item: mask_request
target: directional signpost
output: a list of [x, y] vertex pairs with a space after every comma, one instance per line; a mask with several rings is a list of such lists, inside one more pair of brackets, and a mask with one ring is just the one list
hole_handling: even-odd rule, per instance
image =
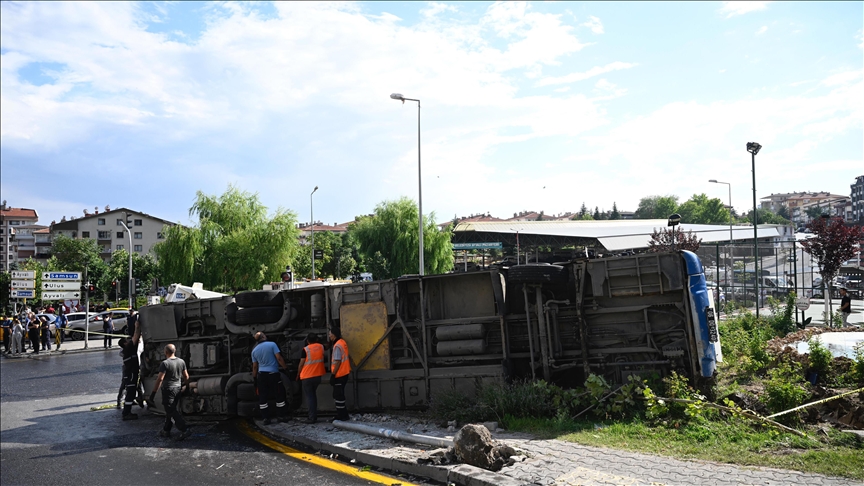
[[[79, 300], [83, 293], [81, 289], [82, 274], [80, 272], [58, 271], [60, 272], [42, 272], [41, 292], [42, 291], [42, 300]], [[85, 349], [88, 349], [89, 333], [89, 302], [88, 302], [85, 317]]]
[[31, 299], [36, 298], [35, 281], [35, 271], [11, 271], [10, 294], [10, 298], [26, 299], [30, 298]]

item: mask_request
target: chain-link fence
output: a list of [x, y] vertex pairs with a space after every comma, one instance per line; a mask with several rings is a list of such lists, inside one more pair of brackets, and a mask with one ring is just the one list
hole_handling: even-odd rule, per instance
[[760, 242], [758, 246], [758, 258], [754, 258], [756, 249], [751, 241], [719, 244], [702, 244], [697, 252], [705, 268], [706, 277], [715, 290], [715, 300], [723, 309], [729, 304], [742, 307], [754, 308], [758, 301], [760, 307], [766, 307], [768, 298], [783, 299], [792, 291], [798, 296], [819, 298], [823, 296], [823, 287], [818, 265], [795, 241]]

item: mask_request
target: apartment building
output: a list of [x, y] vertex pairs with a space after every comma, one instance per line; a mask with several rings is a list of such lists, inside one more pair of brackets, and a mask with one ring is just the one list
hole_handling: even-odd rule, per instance
[[[102, 212], [95, 210], [92, 214], [85, 210], [83, 217], [68, 219], [64, 218], [59, 222], [52, 222], [50, 229], [51, 238], [62, 235], [72, 238], [87, 238], [96, 240], [101, 249], [100, 254], [105, 261], [110, 260], [113, 251], [126, 250], [143, 255], [150, 254], [154, 245], [164, 239], [164, 231], [166, 226], [173, 226], [175, 223], [140, 212], [124, 208], [111, 210], [106, 207], [106, 211]], [[131, 222], [129, 226], [131, 233], [131, 249], [129, 236], [121, 223], [127, 221], [127, 214]]]
[[850, 213], [851, 222], [864, 225], [864, 175], [856, 177], [854, 183], [850, 185], [851, 191], [851, 208]]
[[0, 271], [8, 271], [15, 268], [20, 261], [25, 260], [35, 253], [35, 240], [32, 233], [35, 228], [45, 228], [34, 224], [39, 220], [36, 210], [27, 208], [15, 208], [7, 206], [6, 200], [0, 204]]

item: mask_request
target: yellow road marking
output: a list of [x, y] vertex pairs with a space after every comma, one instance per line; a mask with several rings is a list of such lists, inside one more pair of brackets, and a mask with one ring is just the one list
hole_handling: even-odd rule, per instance
[[381, 484], [392, 486], [417, 486], [415, 484], [367, 471], [365, 471], [360, 468], [348, 465], [312, 454], [303, 452], [284, 445], [269, 438], [251, 429], [248, 424], [242, 423], [240, 426], [241, 431], [254, 440], [270, 448], [296, 459], [309, 462], [321, 467], [326, 468], [351, 476]]

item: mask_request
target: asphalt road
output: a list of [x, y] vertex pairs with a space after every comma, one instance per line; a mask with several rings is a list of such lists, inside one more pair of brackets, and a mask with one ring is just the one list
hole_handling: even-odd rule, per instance
[[164, 418], [133, 407], [142, 417], [136, 421], [123, 422], [117, 408], [91, 412], [91, 407], [115, 403], [120, 381], [121, 362], [116, 347], [114, 351], [84, 353], [26, 359], [0, 359], [0, 477], [3, 485], [48, 485], [91, 484], [146, 485], [179, 484], [190, 485], [237, 484], [261, 485], [278, 484], [363, 485], [372, 483], [300, 461], [274, 451], [252, 440], [239, 431], [237, 421], [193, 422], [193, 435], [182, 442], [156, 437]]

